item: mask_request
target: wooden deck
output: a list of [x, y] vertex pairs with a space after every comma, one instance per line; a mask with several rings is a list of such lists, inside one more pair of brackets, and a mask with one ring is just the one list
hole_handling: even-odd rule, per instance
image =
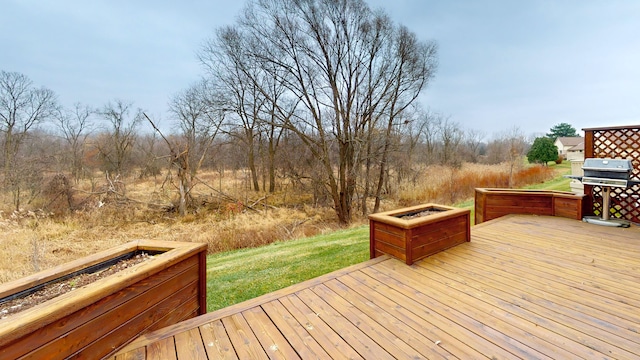
[[640, 228], [609, 228], [558, 217], [518, 215], [501, 218], [472, 227], [472, 240], [408, 266], [398, 260], [382, 257], [145, 335], [125, 347], [115, 359], [330, 359], [420, 359], [424, 358], [495, 359], [640, 359]]

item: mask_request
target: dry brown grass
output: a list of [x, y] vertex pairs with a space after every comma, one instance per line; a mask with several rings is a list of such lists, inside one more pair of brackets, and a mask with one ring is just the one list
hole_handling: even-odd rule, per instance
[[[76, 187], [75, 201], [83, 206], [81, 210], [57, 216], [23, 211], [19, 214], [12, 213], [9, 195], [0, 194], [0, 245], [4, 254], [0, 258], [0, 283], [16, 279], [132, 240], [149, 239], [208, 243], [210, 253], [240, 248], [261, 246], [276, 241], [309, 236], [334, 230], [338, 228], [333, 210], [329, 208], [317, 208], [304, 204], [310, 202], [308, 195], [285, 190], [269, 195], [248, 191], [245, 172], [226, 172], [222, 177], [216, 172], [204, 173], [198, 177], [208, 185], [198, 185], [194, 194], [199, 204], [199, 210], [182, 218], [165, 210], [176, 197], [175, 189], [163, 182], [163, 177], [144, 179], [124, 179], [123, 195], [129, 200], [113, 195], [91, 194], [107, 185], [105, 179], [83, 182]], [[473, 196], [474, 187], [506, 187], [508, 183], [508, 169], [504, 166], [465, 165], [461, 169], [455, 170], [443, 167], [431, 167], [423, 170], [423, 177], [415, 184], [403, 184], [383, 202], [383, 208], [426, 202], [449, 204]], [[517, 184], [543, 181], [550, 176], [543, 168], [531, 167], [519, 171], [514, 178]]]
[[[163, 182], [164, 178], [126, 179], [123, 194], [126, 198], [103, 194], [91, 194], [102, 189], [107, 185], [104, 179], [93, 184], [87, 181], [78, 185], [74, 198], [77, 203], [82, 205], [82, 210], [53, 217], [50, 213], [23, 211], [16, 213], [12, 211], [8, 195], [0, 194], [1, 208], [5, 211], [0, 212], [0, 246], [4, 254], [0, 259], [0, 283], [19, 278], [132, 240], [143, 239], [201, 242], [209, 244], [209, 251], [214, 252], [264, 245], [276, 241], [308, 236], [337, 229], [332, 210], [301, 205], [282, 207], [286, 202], [289, 206], [305, 196], [296, 197], [283, 192], [267, 196], [246, 191], [242, 173], [227, 172], [221, 179], [217, 172], [203, 174], [199, 178], [214, 186], [197, 185], [194, 195], [200, 205], [198, 211], [181, 218], [163, 208], [169, 206], [176, 196], [175, 189]], [[253, 211], [243, 205], [253, 205]]]
[[143, 217], [152, 218], [141, 209], [118, 210], [116, 216], [110, 207], [104, 207], [80, 216], [67, 217], [63, 219], [39, 218], [25, 214], [17, 218], [6, 217], [0, 220], [0, 245], [3, 250], [3, 255], [0, 259], [0, 283], [5, 282], [130, 241], [140, 239], [199, 242], [209, 244], [210, 253], [240, 248], [261, 246], [275, 241], [303, 237], [334, 230], [336, 226], [331, 220], [333, 214], [325, 209], [317, 211], [311, 208], [302, 210], [278, 209], [261, 212], [245, 211], [240, 213], [222, 215], [214, 213], [196, 216], [190, 215], [180, 219], [156, 216], [156, 220], [143, 221]]
[[[465, 163], [460, 169], [442, 166], [430, 166], [422, 170], [420, 181], [415, 184], [402, 183], [397, 196], [399, 205], [406, 205], [424, 202], [432, 202], [446, 204], [453, 204], [472, 197], [474, 193], [474, 189], [480, 187], [506, 188], [510, 186], [510, 168], [508, 164], [491, 165], [473, 164]], [[514, 170], [511, 187], [517, 188], [525, 185], [543, 182], [555, 177], [555, 172], [552, 168], [535, 165], [537, 166], [522, 166]]]

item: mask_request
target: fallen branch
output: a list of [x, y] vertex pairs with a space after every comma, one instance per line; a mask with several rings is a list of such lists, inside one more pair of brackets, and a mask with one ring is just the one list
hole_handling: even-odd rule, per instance
[[253, 207], [254, 207], [258, 204], [262, 205], [260, 206], [265, 206], [270, 208], [273, 209], [277, 209], [277, 207], [264, 203], [262, 203], [262, 200], [264, 200], [268, 197], [266, 195], [255, 201], [250, 205]]
[[312, 220], [308, 218], [307, 219], [301, 220], [296, 221], [291, 224], [292, 228], [290, 231], [286, 226], [282, 225], [280, 226], [287, 232], [287, 236], [292, 237], [297, 227], [305, 223], [306, 222]]
[[242, 206], [246, 208], [254, 211], [259, 212], [259, 210], [254, 208], [252, 205], [249, 205], [242, 203], [242, 201], [229, 195], [222, 192], [209, 185], [205, 182], [197, 177], [194, 178], [199, 181], [199, 182], [218, 194], [222, 197], [230, 201], [241, 204]]

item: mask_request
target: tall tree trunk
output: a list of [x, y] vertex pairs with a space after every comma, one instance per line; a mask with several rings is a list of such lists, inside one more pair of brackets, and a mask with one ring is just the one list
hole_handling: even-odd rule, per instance
[[248, 165], [250, 170], [253, 189], [255, 192], [260, 191], [259, 181], [258, 180], [258, 176], [255, 164], [255, 153], [253, 145], [253, 141], [250, 145], [248, 152]]
[[179, 201], [178, 208], [180, 217], [181, 216], [185, 216], [186, 215], [187, 203], [187, 199], [186, 201], [187, 194], [185, 181], [185, 177], [184, 173], [180, 170], [178, 171], [179, 183]]
[[367, 129], [368, 127], [366, 138], [365, 168], [364, 183], [363, 197], [361, 203], [362, 213], [363, 217], [368, 215], [368, 205], [367, 203], [368, 199], [371, 194], [371, 183], [370, 179], [372, 168], [372, 159], [374, 158], [373, 149], [373, 139], [374, 129], [375, 129], [373, 120], [369, 119], [367, 123]]
[[364, 216], [368, 215], [368, 206], [367, 201], [369, 196], [370, 190], [370, 182], [369, 180], [371, 168], [371, 143], [367, 141], [366, 159], [365, 164], [364, 187], [361, 203], [362, 213], [363, 217]]
[[12, 186], [12, 166], [14, 162], [13, 141], [12, 130], [10, 126], [5, 132], [4, 141], [4, 182], [7, 187]]
[[375, 213], [379, 211], [381, 200], [381, 195], [385, 179], [386, 168], [391, 139], [391, 134], [393, 123], [393, 118], [391, 115], [387, 127], [385, 134], [385, 139], [383, 151], [381, 155], [380, 166], [377, 186], [375, 196], [375, 202], [373, 212]]
[[268, 165], [269, 187], [269, 192], [271, 193], [275, 192], [275, 185], [276, 181], [275, 176], [275, 154], [276, 150], [273, 137], [272, 135], [269, 140], [268, 151]]

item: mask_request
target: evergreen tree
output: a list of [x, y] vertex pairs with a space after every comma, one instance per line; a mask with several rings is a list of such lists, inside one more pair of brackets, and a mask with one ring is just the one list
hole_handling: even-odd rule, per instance
[[546, 136], [552, 139], [552, 142], [555, 142], [556, 139], [560, 137], [577, 137], [578, 135], [576, 129], [567, 123], [561, 123], [551, 127], [550, 132]]
[[530, 163], [541, 163], [545, 165], [550, 161], [554, 161], [558, 159], [558, 148], [554, 145], [554, 141], [548, 137], [539, 137], [534, 140], [533, 144], [527, 155], [527, 157]]

